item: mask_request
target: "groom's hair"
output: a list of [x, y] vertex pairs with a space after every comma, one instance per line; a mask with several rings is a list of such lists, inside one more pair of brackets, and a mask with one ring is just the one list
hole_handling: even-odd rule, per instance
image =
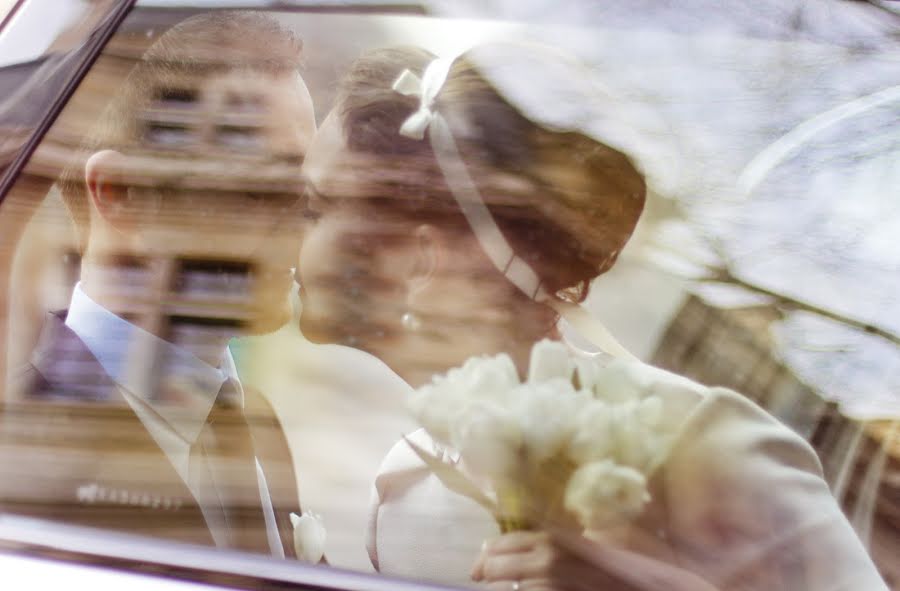
[[[468, 170], [511, 248], [537, 272], [548, 291], [576, 301], [585, 298], [590, 280], [609, 269], [634, 230], [645, 201], [646, 187], [644, 179], [627, 155], [583, 134], [544, 129], [523, 115], [500, 94], [466, 55], [455, 60], [434, 107], [448, 122]], [[371, 169], [379, 171], [371, 189], [374, 203], [422, 221], [438, 221], [470, 231], [437, 164], [429, 141], [400, 136], [400, 126], [419, 106], [417, 98], [400, 95], [391, 86], [405, 68], [421, 77], [434, 55], [414, 47], [381, 49], [362, 56], [352, 67], [339, 90], [337, 106], [349, 150], [372, 157]], [[385, 171], [403, 171], [391, 177]]]
[[[73, 219], [83, 249], [89, 230], [89, 209], [84, 176], [84, 163], [91, 154], [104, 149], [125, 151], [145, 148], [147, 130], [143, 115], [155, 102], [168, 97], [179, 97], [185, 93], [185, 80], [189, 80], [195, 89], [210, 75], [244, 71], [254, 74], [279, 75], [300, 70], [302, 41], [272, 17], [263, 13], [248, 11], [213, 11], [188, 18], [169, 29], [150, 46], [135, 65], [83, 140], [75, 158], [58, 180], [62, 197]], [[191, 157], [186, 153], [181, 153], [178, 158]]]

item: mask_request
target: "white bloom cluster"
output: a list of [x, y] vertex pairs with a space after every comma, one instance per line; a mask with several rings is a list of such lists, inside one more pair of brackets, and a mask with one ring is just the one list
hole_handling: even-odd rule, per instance
[[664, 461], [671, 439], [661, 399], [652, 393], [653, 383], [640, 363], [616, 361], [604, 366], [594, 360], [575, 356], [563, 343], [545, 340], [533, 345], [527, 379], [522, 382], [509, 355], [470, 358], [464, 365], [438, 377], [412, 395], [409, 408], [435, 441], [458, 451], [468, 469], [479, 476], [530, 495], [529, 502], [548, 506], [559, 503], [586, 528], [602, 528], [637, 515], [648, 501], [647, 478]]
[[565, 492], [565, 506], [578, 516], [580, 522], [588, 529], [599, 529], [611, 525], [638, 514], [650, 499], [646, 486], [646, 478], [644, 474], [630, 467], [618, 465], [614, 461], [607, 459], [586, 464], [578, 468], [572, 476]]

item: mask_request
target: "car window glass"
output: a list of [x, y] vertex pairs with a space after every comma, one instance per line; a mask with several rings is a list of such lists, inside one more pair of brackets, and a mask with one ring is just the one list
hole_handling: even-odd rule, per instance
[[[898, 341], [894, 187], [898, 177], [895, 15], [867, 2], [792, 19], [779, 11], [651, 10], [613, 3], [602, 9], [428, 4], [336, 6], [254, 11], [148, 1], [132, 9], [78, 87], [2, 201], [4, 290], [0, 326], [4, 346], [0, 510], [52, 521], [454, 586], [565, 587], [575, 581], [653, 590], [652, 577], [698, 589], [805, 589], [844, 579], [857, 588], [892, 588], [900, 578], [896, 523]], [[79, 35], [62, 10], [57, 46]]]

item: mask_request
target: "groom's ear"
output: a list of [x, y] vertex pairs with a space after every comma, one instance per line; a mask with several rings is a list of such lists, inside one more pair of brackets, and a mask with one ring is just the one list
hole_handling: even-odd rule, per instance
[[115, 227], [123, 226], [127, 217], [127, 190], [121, 181], [118, 171], [121, 154], [112, 150], [102, 150], [91, 155], [85, 163], [85, 183], [89, 199], [100, 216], [109, 223]]
[[408, 297], [413, 297], [431, 284], [437, 273], [444, 255], [445, 245], [441, 234], [438, 229], [429, 224], [422, 224], [416, 228], [411, 239], [412, 257], [406, 280], [407, 291]]

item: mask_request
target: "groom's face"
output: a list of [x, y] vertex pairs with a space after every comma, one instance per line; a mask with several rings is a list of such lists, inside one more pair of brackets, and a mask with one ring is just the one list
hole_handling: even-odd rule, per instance
[[[294, 212], [302, 192], [300, 167], [316, 129], [312, 104], [306, 85], [296, 72], [257, 74], [241, 71], [210, 77], [201, 84], [204, 101], [196, 107], [212, 123], [193, 131], [192, 142], [203, 142], [203, 147], [183, 154], [160, 151], [145, 134], [135, 152], [122, 155], [137, 164], [150, 180], [142, 186], [132, 186], [122, 210], [134, 209], [130, 217], [100, 216], [116, 228], [104, 234], [124, 238], [123, 245], [145, 257], [174, 261], [176, 267], [192, 266], [220, 275], [212, 290], [203, 294], [211, 301], [224, 298], [242, 302], [233, 313], [249, 332], [260, 333], [276, 329], [290, 318], [290, 287], [302, 229]], [[215, 121], [237, 119], [253, 124], [239, 126]], [[235, 298], [243, 289], [245, 298]], [[181, 278], [193, 286], [191, 278]], [[154, 168], [161, 171], [155, 178]]]
[[[210, 251], [193, 255], [246, 261], [249, 265], [252, 291], [250, 321], [246, 328], [253, 333], [269, 332], [283, 325], [290, 317], [290, 291], [293, 284], [293, 272], [302, 229], [294, 213], [302, 193], [300, 166], [308, 150], [316, 129], [312, 101], [303, 80], [297, 73], [291, 72], [278, 76], [239, 72], [211, 80], [206, 87], [222, 97], [250, 96], [261, 102], [254, 104], [248, 99], [243, 102], [257, 111], [259, 126], [255, 141], [238, 134], [231, 138], [235, 153], [225, 156], [221, 166], [243, 171], [248, 165], [243, 163], [241, 149], [256, 148], [266, 159], [253, 162], [254, 169], [246, 168], [248, 179], [236, 179], [239, 184], [233, 193], [211, 192], [201, 201], [212, 215], [200, 215], [198, 221], [216, 219], [202, 239], [187, 240], [187, 248]], [[213, 133], [228, 134], [220, 129]], [[195, 209], [191, 218], [198, 219]]]

